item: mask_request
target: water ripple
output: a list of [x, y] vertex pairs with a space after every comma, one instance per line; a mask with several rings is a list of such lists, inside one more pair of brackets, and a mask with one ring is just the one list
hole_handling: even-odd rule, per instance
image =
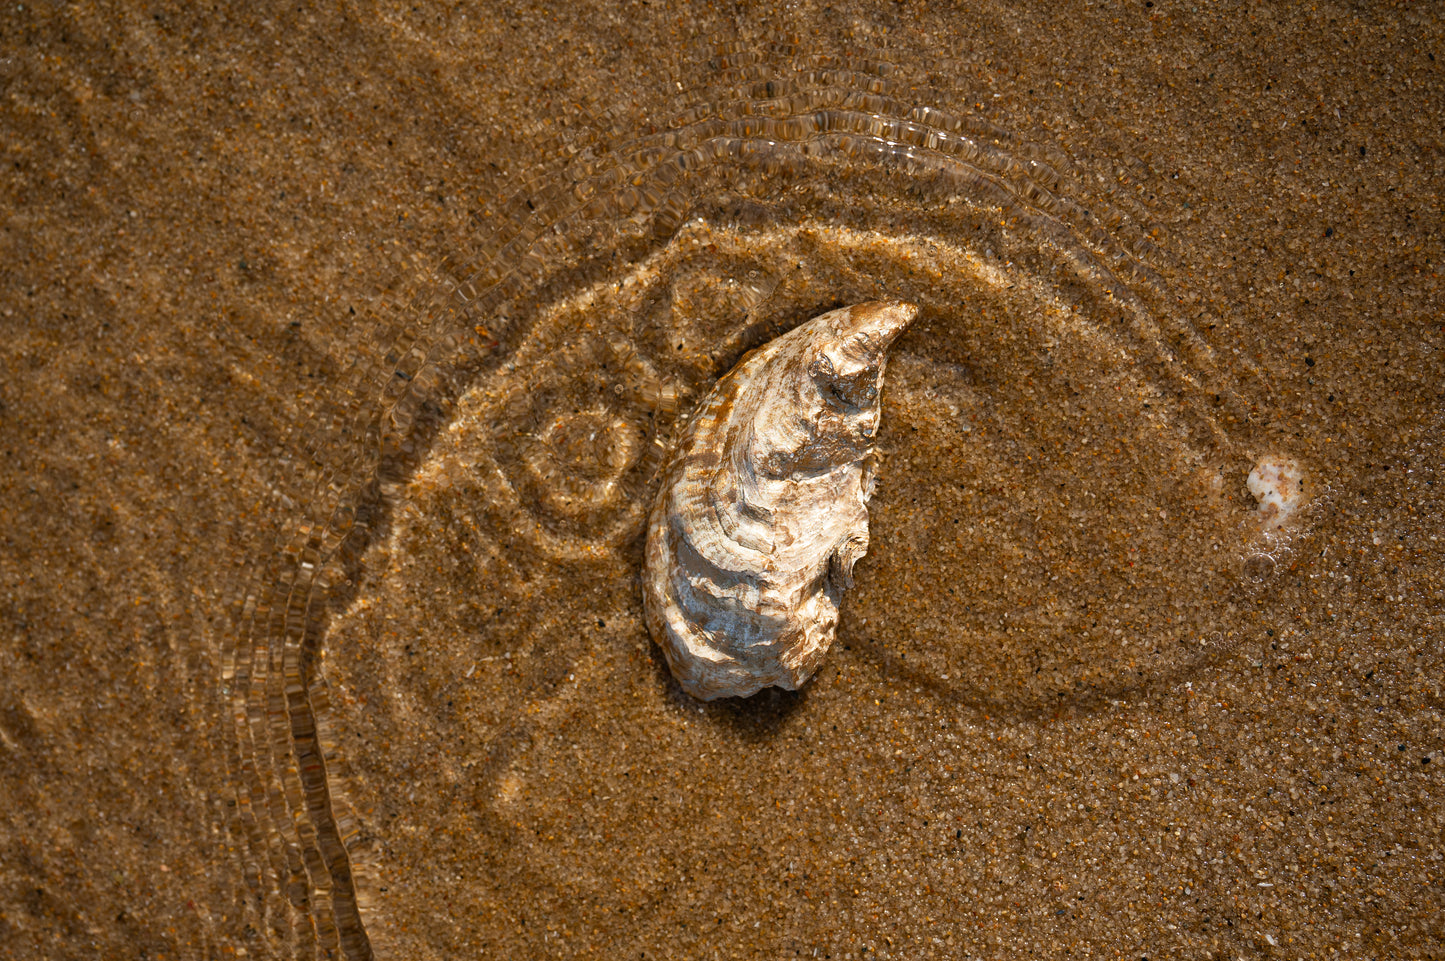
[[386, 898], [423, 897], [399, 877], [428, 869], [402, 852], [417, 824], [453, 824], [460, 809], [480, 811], [478, 858], [517, 839], [507, 815], [549, 730], [576, 710], [579, 689], [667, 684], [647, 662], [634, 582], [643, 509], [679, 414], [747, 349], [834, 305], [893, 295], [921, 305], [920, 324], [897, 345], [882, 442], [890, 457], [875, 509], [875, 555], [864, 565], [839, 638], [848, 666], [928, 680], [964, 710], [1041, 712], [1189, 669], [1201, 646], [1174, 626], [1228, 592], [1255, 535], [1237, 495], [1241, 452], [1229, 425], [1247, 413], [1169, 281], [1175, 267], [1143, 202], [1110, 178], [972, 114], [961, 96], [932, 86], [938, 71], [875, 57], [822, 57], [788, 42], [718, 44], [675, 104], [638, 115], [621, 108], [551, 148], [554, 156], [502, 215], [489, 217], [466, 258], [379, 300], [338, 387], [290, 444], [306, 496], [293, 523], [241, 578], [221, 682], [230, 713], [236, 828], [271, 948], [279, 955], [368, 958], [378, 937], [408, 943], [386, 923]]

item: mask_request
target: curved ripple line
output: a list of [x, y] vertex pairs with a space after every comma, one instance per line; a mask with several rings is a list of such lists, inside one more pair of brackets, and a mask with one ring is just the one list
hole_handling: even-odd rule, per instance
[[354, 362], [307, 422], [289, 436], [302, 495], [295, 524], [281, 531], [247, 574], [223, 652], [222, 691], [233, 731], [228, 756], [236, 789], [238, 833], [251, 848], [249, 878], [277, 953], [368, 958], [373, 952], [364, 917], [369, 858], [347, 795], [348, 768], [329, 727], [330, 693], [319, 665], [327, 622], [361, 580], [360, 554], [388, 525], [390, 506], [446, 415], [446, 405], [477, 372], [498, 364], [516, 348], [555, 289], [606, 273], [611, 256], [628, 259], [666, 239], [693, 216], [758, 203], [775, 212], [845, 188], [860, 196], [899, 184], [890, 207], [937, 222], [997, 219], [1002, 232], [1048, 248], [1070, 265], [1086, 286], [1107, 292], [1128, 319], [1120, 334], [1189, 381], [1156, 317], [1164, 318], [1174, 342], [1208, 355], [1191, 327], [1162, 306], [1165, 285], [1156, 267], [1168, 257], [1106, 198], [1090, 198], [1090, 177], [1064, 156], [982, 120], [923, 103], [905, 87], [909, 69], [888, 61], [845, 61], [799, 52], [795, 43], [735, 41], [715, 46], [710, 65], [717, 79], [644, 135], [621, 137], [620, 113], [602, 114], [595, 128], [556, 151], [560, 175], [538, 180], [495, 216], [473, 259], [425, 282], [411, 301], [384, 299], [373, 308], [374, 325], [355, 346]]

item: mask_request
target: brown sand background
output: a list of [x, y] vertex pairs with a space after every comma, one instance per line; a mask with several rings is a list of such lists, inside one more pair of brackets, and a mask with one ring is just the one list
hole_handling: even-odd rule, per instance
[[[0, 957], [836, 957], [1441, 957], [1442, 947], [1441, 503], [1437, 485], [1445, 317], [1441, 313], [1442, 23], [1430, 6], [1156, 3], [736, 8], [365, 5], [213, 7], [11, 3], [0, 15], [0, 301], [6, 369], [0, 384], [0, 619]], [[472, 252], [536, 162], [600, 108], [636, 101], [627, 116], [664, 114], [708, 39], [769, 30], [826, 53], [865, 47], [934, 66], [978, 115], [1063, 150], [1146, 196], [1176, 258], [1169, 280], [1210, 309], [1211, 378], [1234, 387], [1215, 476], [1167, 483], [1111, 441], [1103, 468], [1056, 457], [1053, 500], [1028, 491], [1043, 475], [958, 442], [945, 423], [971, 411], [1060, 445], [1077, 429], [1055, 381], [1023, 393], [1038, 346], [1005, 319], [956, 350], [954, 392], [934, 407], [929, 371], [957, 330], [924, 324], [893, 370], [888, 479], [873, 505], [873, 547], [828, 664], [807, 691], [700, 708], [678, 693], [639, 627], [634, 548], [549, 567], [496, 531], [466, 539], [467, 503], [432, 474], [399, 477], [385, 538], [339, 567], [336, 616], [315, 643], [333, 702], [325, 745], [334, 798], [252, 796], [223, 680], [238, 618], [343, 444], [305, 425], [326, 398], [375, 395], [348, 370], [375, 330], [374, 290]], [[1278, 448], [1301, 459], [1325, 494], [1261, 581], [1250, 577], [1243, 480], [1253, 456]], [[285, 847], [331, 817], [346, 850]], [[1140, 519], [1173, 509], [1198, 515], [1182, 528]], [[268, 801], [296, 825], [261, 829]], [[507, 604], [467, 603], [476, 581]], [[492, 560], [446, 564], [483, 544]], [[1072, 515], [1087, 491], [1107, 502]], [[1205, 564], [1212, 536], [1228, 557]]]

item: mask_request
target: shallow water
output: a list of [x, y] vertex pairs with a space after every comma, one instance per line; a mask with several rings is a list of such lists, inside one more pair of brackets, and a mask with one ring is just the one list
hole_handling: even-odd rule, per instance
[[[811, 8], [735, 26], [702, 9], [666, 18], [358, 6], [244, 22], [79, 7], [7, 13], [6, 383], [6, 669], [0, 682], [1, 935], [17, 956], [671, 957], [1434, 956], [1441, 939], [1438, 437], [1440, 422], [1440, 23], [1416, 13], [1100, 4], [1046, 12], [984, 6], [954, 13]], [[826, 665], [804, 691], [701, 705], [680, 692], [643, 628], [637, 583], [643, 517], [678, 419], [744, 352], [828, 308], [884, 295], [922, 307], [889, 364], [871, 542]], [[1267, 454], [1299, 462], [1308, 501], [1281, 529], [1268, 529], [1245, 478]]]

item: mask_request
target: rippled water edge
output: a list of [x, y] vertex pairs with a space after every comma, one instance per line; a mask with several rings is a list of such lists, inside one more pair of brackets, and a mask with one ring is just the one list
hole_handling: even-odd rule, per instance
[[[1221, 445], [1223, 416], [1196, 414], [1205, 401], [1238, 402], [1212, 381], [1210, 354], [1157, 271], [1168, 263], [1139, 198], [1052, 150], [946, 106], [958, 97], [919, 86], [932, 73], [880, 57], [820, 57], [792, 41], [776, 40], [714, 45], [698, 93], [652, 117], [603, 116], [592, 136], [567, 141], [560, 170], [514, 200], [511, 225], [490, 230], [470, 263], [444, 269], [453, 280], [421, 285], [419, 298], [387, 307], [342, 380], [299, 438], [316, 491], [237, 605], [238, 630], [226, 647], [222, 682], [236, 731], [230, 768], [241, 787], [235, 829], [252, 848], [252, 883], [268, 905], [292, 904], [296, 911], [265, 909], [274, 937], [356, 957], [370, 956], [364, 918], [368, 842], [347, 797], [348, 761], [340, 749], [322, 656], [344, 660], [350, 652], [328, 648], [330, 622], [369, 583], [365, 553], [395, 531], [407, 484], [457, 422], [541, 424], [543, 448], [590, 418], [613, 440], [638, 435], [586, 509], [550, 509], [538, 484], [557, 483], [558, 469], [534, 469], [531, 489], [509, 481], [472, 493], [504, 507], [492, 537], [509, 546], [518, 534], [551, 556], [573, 558], [608, 547], [626, 557], [672, 417], [740, 352], [824, 306], [885, 294], [910, 297], [946, 320], [953, 305], [998, 298], [1008, 319], [1048, 311], [1056, 338], [1079, 338], [1123, 355], [1134, 414], [1151, 399], [1178, 437], [1180, 469], [1207, 470], [1201, 450]], [[597, 379], [585, 388], [626, 395], [635, 410], [612, 425], [607, 411], [579, 409], [549, 424], [545, 408], [587, 403], [565, 390], [576, 377]], [[521, 363], [526, 388], [482, 413], [466, 410], [469, 388]], [[931, 394], [933, 374], [924, 371], [900, 389]], [[595, 449], [564, 468], [588, 468], [600, 458]], [[967, 263], [974, 274], [960, 286], [949, 275]], [[497, 436], [504, 458], [527, 460]], [[581, 345], [569, 333], [597, 324]]]
[[[1432, 397], [1420, 383], [1432, 369], [1428, 330], [1405, 323], [1439, 303], [1429, 266], [1438, 249], [1414, 216], [1430, 208], [1421, 200], [1421, 162], [1428, 166], [1429, 77], [1410, 17], [1327, 10], [1317, 16], [1301, 12], [1247, 26], [1241, 10], [1232, 22], [1267, 46], [1231, 48], [1227, 31], [1211, 22], [1206, 28], [1173, 11], [1155, 10], [1171, 31], [1154, 34], [1166, 65], [1098, 17], [1089, 29], [1106, 40], [1097, 47], [1121, 72], [1091, 67], [1030, 23], [1019, 40], [1069, 64], [1094, 83], [1083, 106], [1096, 118], [1107, 115], [1111, 96], [1129, 131], [1082, 155], [1126, 157], [1134, 126], [1151, 131], [1151, 161], [1174, 170], [1170, 145], [1195, 183], [1184, 196], [1212, 227], [1209, 237], [1227, 232], [1230, 239], [1203, 243], [1197, 229], [1189, 246], [1185, 269], [1211, 262], [1204, 292], [1222, 312], [1211, 342], [1254, 358], [1262, 348], [1271, 380], [1290, 401], [1279, 440], [1302, 435], [1315, 463], [1335, 470], [1349, 496], [1330, 505], [1323, 534], [1299, 546], [1286, 566], [1299, 565], [1269, 610], [1324, 630], [1282, 641], [1258, 623], [1238, 656], [1192, 677], [1202, 695], [1153, 690], [1153, 710], [1111, 705], [1094, 716], [1099, 735], [1059, 741], [1029, 734], [1033, 725], [972, 726], [957, 734], [970, 749], [948, 759], [913, 698], [889, 696], [890, 685], [856, 686], [863, 651], [838, 650], [833, 678], [786, 715], [777, 703], [734, 717], [736, 735], [774, 746], [780, 761], [801, 761], [789, 723], [828, 720], [828, 707], [883, 698], [867, 734], [847, 734], [848, 762], [864, 773], [851, 790], [880, 802], [877, 811], [855, 812], [892, 840], [882, 851], [914, 871], [927, 867], [931, 837], [898, 819], [904, 800], [941, 804], [954, 786], [929, 779], [967, 754], [980, 831], [966, 820], [961, 856], [973, 868], [928, 875], [935, 890], [954, 890], [992, 911], [1014, 951], [1036, 945], [1042, 931], [1087, 945], [1123, 940], [1154, 950], [1172, 942], [1265, 950], [1257, 925], [1281, 942], [1324, 943], [1322, 932], [1349, 931], [1400, 954], [1424, 943], [1413, 854], [1382, 861], [1369, 883], [1348, 880], [1350, 866], [1388, 837], [1413, 850], [1409, 828], [1423, 813], [1428, 823], [1430, 773], [1413, 749], [1429, 714], [1412, 672], [1438, 655], [1420, 632], [1429, 592], [1429, 530], [1405, 505], [1429, 505], [1430, 421], [1417, 416]], [[85, 48], [84, 11], [60, 11], [52, 18], [69, 21], [69, 52], [51, 35], [59, 100], [35, 103], [57, 136], [57, 150], [20, 151], [20, 158], [67, 157], [12, 175], [55, 219], [17, 248], [6, 310], [36, 300], [45, 328], [21, 328], [26, 365], [9, 381], [5, 415], [39, 436], [59, 438], [40, 455], [16, 450], [13, 482], [17, 496], [48, 511], [20, 527], [15, 547], [30, 564], [13, 580], [17, 656], [7, 674], [3, 727], [9, 797], [15, 800], [4, 925], [14, 925], [22, 944], [145, 943], [152, 954], [182, 947], [217, 955], [236, 944], [260, 950], [249, 899], [233, 871], [249, 861], [218, 831], [230, 783], [214, 769], [221, 762], [208, 697], [216, 673], [194, 641], [217, 635], [215, 586], [233, 562], [271, 555], [250, 540], [271, 526], [266, 513], [288, 516], [296, 499], [285, 431], [270, 430], [304, 414], [309, 385], [331, 382], [338, 361], [350, 356], [344, 315], [333, 330], [311, 322], [332, 316], [322, 296], [346, 288], [328, 262], [332, 224], [367, 225], [364, 236], [383, 236], [395, 229], [349, 213], [374, 205], [343, 174], [327, 207], [328, 184], [355, 105], [339, 84], [325, 90], [325, 61], [315, 46], [304, 62], [322, 86], [306, 83], [247, 106], [262, 61], [270, 65], [273, 25], [133, 22], [133, 38], [159, 39], [154, 71], [133, 73], [140, 48]], [[1111, 857], [1101, 887], [1080, 887], [1116, 922], [1044, 919], [1049, 894], [1001, 902], [992, 881], [1017, 830], [1013, 811], [992, 801], [1018, 787], [1020, 796], [1054, 797], [1048, 783], [1016, 772], [1009, 753], [1033, 744], [1041, 779], [1114, 766], [1136, 767], [1158, 799], [1168, 750], [1150, 762], [1152, 734], [1192, 767], [1222, 772], [1175, 788], [1172, 801], [1111, 803], [1070, 781], [1070, 801], [1090, 802], [1101, 820], [1095, 832], [1042, 812], [1016, 851], [1022, 878], [1072, 885], [1069, 860], [1039, 861], [1041, 830], [1085, 842], [1084, 854], [1111, 835], [1134, 847], [1135, 857]], [[893, 943], [926, 953], [928, 941], [912, 942], [906, 928], [939, 904], [929, 893], [914, 890], [905, 907], [877, 863], [833, 869], [790, 847], [777, 823], [766, 852], [828, 883], [863, 887], [875, 914], [880, 908], [905, 921], [888, 930], [854, 907], [842, 927], [882, 948]], [[993, 81], [1016, 104], [1048, 71], [1031, 57], [1008, 52], [1014, 24], [983, 23], [975, 67], [993, 51]], [[335, 59], [396, 65], [399, 104], [420, 72], [405, 43], [358, 45], [347, 24], [323, 16], [324, 48], [340, 50]], [[1157, 860], [1118, 821], [1196, 824], [1205, 855]], [[405, 173], [382, 183], [379, 198], [440, 203], [434, 183], [451, 159], [440, 151], [426, 155], [426, 183]], [[1137, 871], [1178, 882], [1194, 871], [1194, 905], [1182, 899], [1138, 913]], [[201, 87], [194, 77], [235, 95], [214, 123], [167, 118], [197, 101]], [[501, 803], [530, 831], [550, 822], [517, 803], [531, 782], [513, 771], [499, 781]], [[1292, 907], [1282, 886], [1255, 888], [1254, 870], [1298, 868], [1301, 890], [1327, 893]], [[520, 929], [495, 943], [544, 949], [540, 898]], [[911, 756], [885, 768], [876, 750], [903, 732], [902, 748], [921, 748], [928, 765], [907, 771]], [[377, 147], [390, 143], [386, 123], [366, 125], [376, 88], [361, 86], [357, 115]], [[676, 758], [677, 770], [708, 767], [709, 750], [720, 762], [726, 738]], [[1220, 819], [1278, 807], [1279, 818], [1238, 828], [1232, 843]], [[106, 112], [122, 103], [132, 118], [158, 118], [129, 139]], [[949, 396], [927, 400], [941, 413], [966, 406], [966, 364]], [[393, 902], [390, 919], [415, 925], [431, 902]], [[1403, 81], [1386, 89], [1366, 80], [1366, 64], [1388, 64]], [[828, 769], [812, 769], [798, 797], [827, 797]], [[753, 782], [749, 791], [770, 804], [786, 765]], [[292, 939], [275, 941], [282, 953], [309, 953], [308, 920]], [[756, 871], [751, 893], [784, 895], [769, 870]], [[780, 943], [776, 934], [729, 932], [735, 945]], [[280, 18], [282, 44], [306, 31], [305, 17]], [[1073, 101], [1056, 96], [1043, 111], [1048, 124], [1068, 114]], [[1146, 915], [1180, 926], [1142, 935], [1132, 926]], [[1294, 768], [1272, 767], [1282, 744], [1308, 732], [1290, 752]], [[237, 58], [217, 44], [239, 37], [259, 60]], [[523, 126], [503, 91], [498, 125]], [[796, 925], [804, 913], [799, 899], [791, 915], [798, 942], [824, 945]], [[385, 21], [400, 36], [415, 25], [416, 14]], [[283, 54], [276, 90], [285, 91], [294, 72]], [[164, 211], [184, 209], [178, 231], [164, 229]], [[512, 892], [545, 890], [546, 875], [515, 885]], [[124, 173], [137, 157], [159, 161], [146, 173]], [[527, 845], [495, 834], [495, 854]], [[1177, 193], [1161, 207], [1166, 220], [1184, 208]], [[717, 862], [747, 870], [767, 865], [738, 857]], [[384, 256], [358, 258], [355, 269], [370, 273]], [[1278, 800], [1300, 794], [1300, 820]], [[199, 48], [204, 63], [198, 76], [187, 52]], [[487, 145], [481, 154], [501, 159], [506, 146]], [[214, 295], [241, 310], [216, 313]], [[321, 110], [314, 141], [308, 104]], [[592, 701], [625, 718], [618, 701]], [[396, 133], [413, 126], [406, 115], [393, 121]], [[1152, 89], [1173, 91], [1149, 108]], [[871, 559], [881, 566], [897, 553], [880, 551]], [[33, 75], [22, 73], [19, 89], [33, 89]], [[91, 328], [107, 320], [114, 340]], [[700, 715], [696, 727], [729, 722]], [[444, 99], [428, 116], [450, 116]], [[1231, 101], [1231, 84], [1251, 94]], [[107, 854], [84, 859], [76, 846]], [[574, 763], [574, 776], [598, 773]], [[306, 169], [287, 178], [298, 157]], [[1374, 811], [1394, 811], [1383, 826]], [[668, 769], [657, 770], [655, 784], [665, 783]]]

